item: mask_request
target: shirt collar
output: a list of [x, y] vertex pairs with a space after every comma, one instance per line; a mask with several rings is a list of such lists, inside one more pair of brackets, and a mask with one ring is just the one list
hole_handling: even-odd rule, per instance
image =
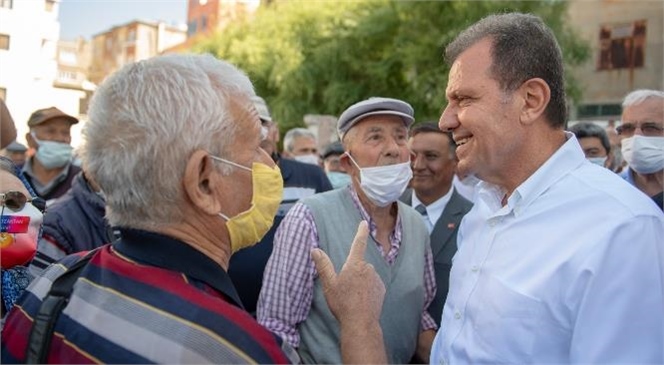
[[44, 185], [39, 182], [34, 173], [32, 164], [34, 156], [26, 160], [22, 168], [23, 173], [29, 176], [31, 180], [31, 183], [38, 195], [43, 196], [48, 194], [52, 190], [56, 187], [56, 185], [65, 180], [69, 172], [69, 168], [71, 164], [71, 161], [66, 164], [62, 169], [59, 174], [54, 177], [51, 181]]
[[479, 186], [480, 190], [478, 197], [495, 210], [506, 214], [512, 211], [518, 216], [522, 211], [563, 176], [572, 170], [575, 169], [586, 161], [585, 156], [574, 134], [570, 132], [565, 132], [567, 140], [556, 152], [525, 181], [521, 185], [517, 187], [512, 195], [508, 199], [506, 207], [502, 207], [501, 200], [505, 193], [503, 189], [495, 185], [482, 181]]
[[[362, 219], [363, 220], [367, 221], [370, 233], [375, 240], [377, 233], [377, 226], [376, 224], [363, 206], [355, 189], [352, 183], [346, 188], [350, 190], [349, 191], [354, 204], [358, 210]], [[400, 245], [402, 234], [401, 223], [401, 219], [399, 213], [397, 216], [394, 229], [390, 237], [391, 245], [397, 247]], [[396, 206], [397, 212], [398, 212], [398, 202], [391, 203]]]
[[198, 250], [187, 244], [174, 238], [157, 233], [134, 229], [122, 228], [121, 233], [121, 239], [113, 243], [113, 248], [123, 255], [127, 256], [135, 261], [166, 269], [176, 271], [203, 282], [225, 295], [234, 304], [240, 308], [244, 308], [227, 272], [217, 263]]
[[428, 205], [424, 205], [416, 196], [415, 190], [412, 190], [412, 206], [415, 207], [419, 204], [425, 206], [428, 218], [433, 226], [437, 222], [451, 198], [454, 189], [450, 184], [450, 188], [447, 193], [435, 201]]

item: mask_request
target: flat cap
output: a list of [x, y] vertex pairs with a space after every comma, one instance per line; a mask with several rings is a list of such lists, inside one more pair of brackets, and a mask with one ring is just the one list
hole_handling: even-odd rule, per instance
[[266, 103], [264, 99], [259, 96], [252, 96], [251, 99], [252, 102], [259, 115], [259, 118], [264, 121], [271, 122], [272, 122], [272, 119], [269, 110]]
[[5, 147], [5, 149], [6, 151], [11, 152], [25, 152], [27, 151], [27, 147], [19, 142], [14, 141]]
[[337, 128], [339, 134], [342, 139], [346, 132], [361, 120], [369, 116], [376, 115], [393, 115], [401, 117], [406, 127], [409, 127], [414, 121], [414, 111], [411, 105], [401, 100], [391, 98], [377, 97], [372, 97], [368, 99], [352, 105], [343, 112], [338, 121]]
[[55, 107], [49, 107], [51, 108], [40, 109], [32, 113], [27, 123], [29, 127], [33, 127], [41, 124], [47, 121], [57, 118], [63, 118], [68, 120], [73, 124], [79, 123], [78, 119], [63, 112]]
[[338, 141], [336, 141], [329, 144], [325, 147], [321, 156], [323, 160], [332, 155], [340, 155], [344, 153], [345, 152], [342, 143]]

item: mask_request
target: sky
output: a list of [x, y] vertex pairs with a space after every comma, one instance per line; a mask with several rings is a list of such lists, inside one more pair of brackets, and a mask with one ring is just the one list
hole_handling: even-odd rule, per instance
[[73, 40], [80, 36], [90, 40], [93, 35], [104, 32], [117, 25], [121, 25], [134, 20], [139, 20], [163, 21], [170, 24], [186, 24], [187, 10], [187, 0], [61, 0], [59, 11], [59, 19], [61, 28], [60, 35], [60, 40]]

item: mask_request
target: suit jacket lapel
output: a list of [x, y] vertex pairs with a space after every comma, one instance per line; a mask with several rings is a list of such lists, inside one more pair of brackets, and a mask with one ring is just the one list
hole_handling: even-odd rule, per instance
[[463, 216], [463, 208], [460, 203], [460, 196], [455, 189], [446, 207], [435, 225], [431, 235], [431, 245], [433, 256], [436, 257], [436, 255], [450, 244], [452, 235], [457, 233], [457, 229]]

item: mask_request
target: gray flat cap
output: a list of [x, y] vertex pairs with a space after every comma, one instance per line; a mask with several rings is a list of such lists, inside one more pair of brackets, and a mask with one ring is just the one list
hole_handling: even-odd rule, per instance
[[19, 142], [13, 141], [4, 149], [9, 152], [25, 152], [27, 151], [27, 147]]
[[259, 118], [264, 121], [271, 122], [272, 122], [272, 119], [268, 108], [266, 103], [264, 99], [259, 96], [253, 96], [252, 95], [251, 100], [259, 115]]
[[414, 121], [414, 111], [411, 105], [403, 101], [396, 99], [380, 97], [373, 97], [352, 105], [343, 112], [338, 121], [337, 128], [339, 134], [342, 139], [348, 130], [364, 118], [374, 115], [393, 115], [401, 117], [406, 127], [409, 127]]

